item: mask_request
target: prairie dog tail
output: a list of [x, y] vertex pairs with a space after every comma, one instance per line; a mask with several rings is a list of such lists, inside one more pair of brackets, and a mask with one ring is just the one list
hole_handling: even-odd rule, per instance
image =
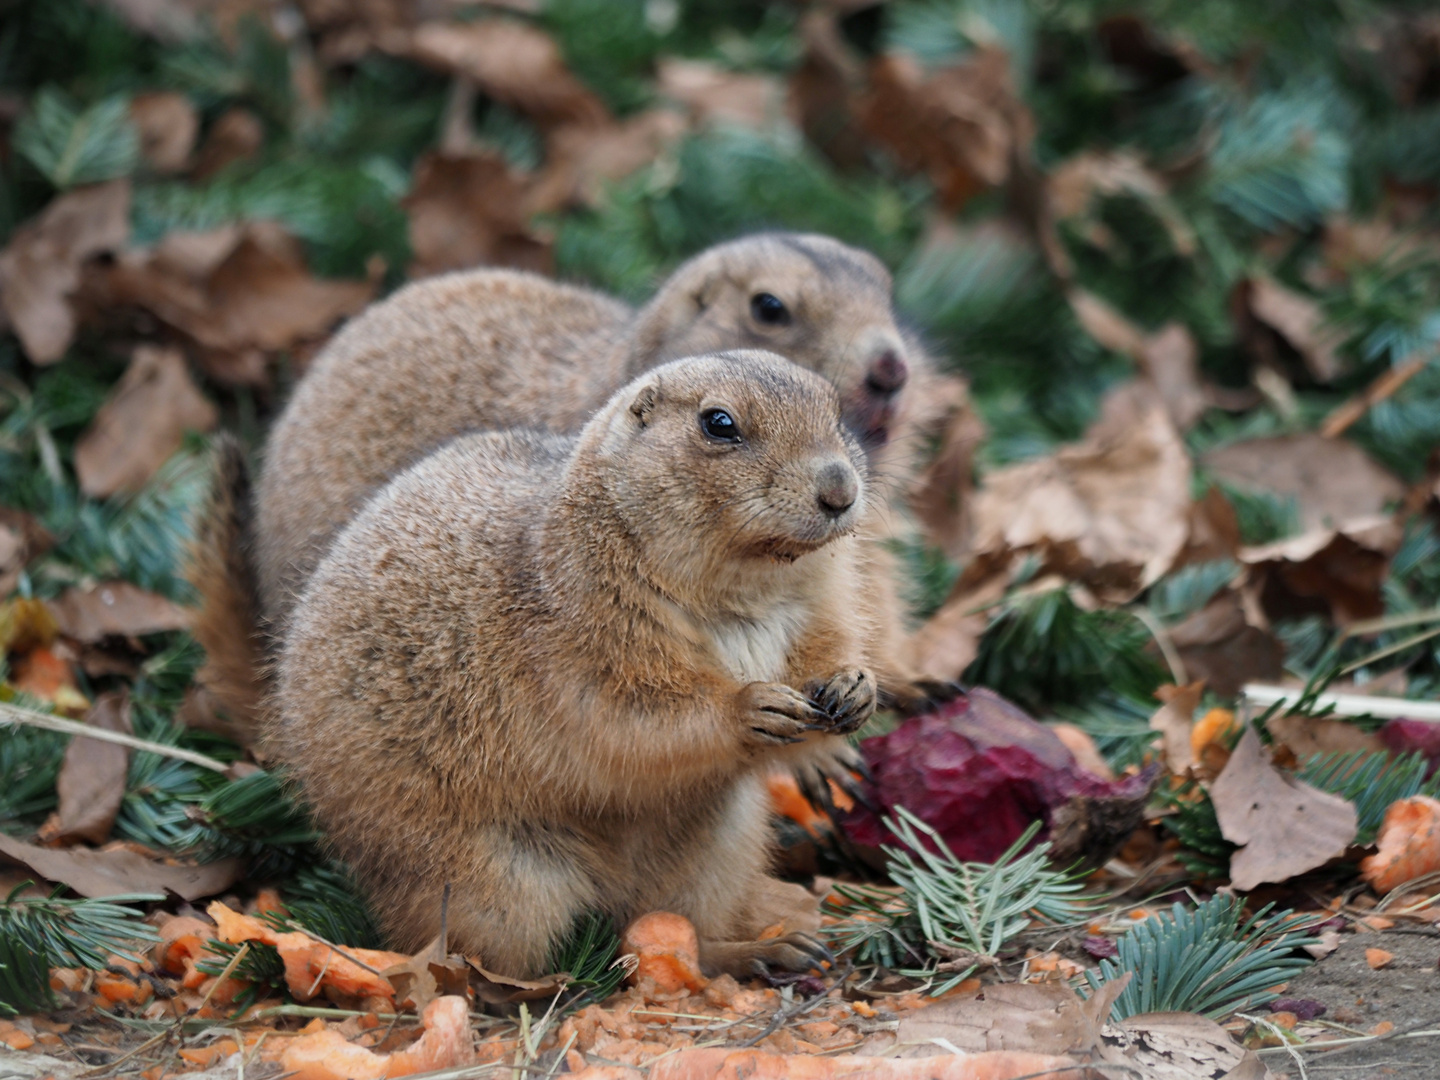
[[207, 660], [196, 678], [242, 741], [250, 742], [257, 733], [260, 709], [269, 679], [265, 643], [252, 550], [253, 503], [249, 469], [242, 444], [234, 436], [224, 432], [213, 442], [214, 470], [208, 502], [197, 522], [188, 575], [202, 602], [192, 621], [192, 633], [206, 651]]

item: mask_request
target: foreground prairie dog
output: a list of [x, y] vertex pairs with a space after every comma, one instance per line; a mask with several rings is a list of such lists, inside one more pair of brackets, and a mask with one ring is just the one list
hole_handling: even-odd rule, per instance
[[393, 480], [341, 533], [295, 605], [278, 665], [278, 691], [264, 746], [296, 779], [330, 843], [370, 893], [396, 947], [418, 947], [438, 933], [442, 888], [452, 885], [447, 925], [451, 943], [501, 973], [522, 977], [539, 973], [551, 945], [586, 910], [601, 910], [622, 922], [647, 910], [674, 910], [695, 922], [709, 971], [749, 972], [758, 964], [806, 969], [816, 946], [797, 936], [755, 942], [770, 915], [754, 906], [767, 889], [768, 814], [763, 777], [815, 730], [852, 731], [872, 713], [876, 692], [851, 602], [856, 583], [856, 527], [865, 512], [864, 454], [841, 424], [839, 395], [827, 381], [767, 353], [746, 351], [669, 362], [622, 388], [574, 438], [529, 431], [464, 435]]

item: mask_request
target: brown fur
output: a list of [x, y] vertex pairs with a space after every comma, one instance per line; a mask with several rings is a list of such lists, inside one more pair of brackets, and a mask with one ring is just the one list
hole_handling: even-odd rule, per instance
[[[447, 926], [454, 945], [506, 975], [535, 975], [554, 940], [586, 909], [599, 909], [623, 921], [647, 910], [675, 910], [696, 922], [708, 968], [745, 971], [758, 962], [803, 967], [813, 963], [801, 938], [754, 943], [767, 915], [754, 906], [767, 891], [768, 805], [761, 773], [801, 749], [813, 730], [852, 730], [872, 712], [876, 695], [852, 598], [857, 541], [852, 532], [864, 513], [863, 454], [840, 424], [839, 397], [828, 382], [766, 353], [751, 351], [678, 361], [653, 370], [619, 391], [575, 438], [529, 431], [465, 435], [405, 472], [374, 497], [336, 540], [294, 607], [279, 664], [275, 716], [265, 746], [297, 778], [329, 841], [370, 891], [397, 947], [418, 947], [437, 933], [443, 887], [452, 884]], [[700, 430], [699, 412], [723, 405], [746, 436], [741, 445], [717, 444]], [[857, 501], [837, 517], [816, 502], [829, 477], [851, 476]]]
[[243, 445], [233, 436], [224, 432], [212, 441], [214, 469], [208, 500], [198, 520], [189, 563], [189, 580], [205, 601], [192, 620], [191, 631], [208, 655], [197, 679], [219, 704], [236, 736], [243, 739], [249, 733], [265, 692], [265, 645], [258, 583], [255, 576], [251, 534], [252, 499], [249, 472]]

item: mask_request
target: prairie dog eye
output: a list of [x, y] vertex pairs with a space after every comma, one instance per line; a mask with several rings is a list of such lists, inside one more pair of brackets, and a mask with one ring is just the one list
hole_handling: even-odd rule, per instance
[[703, 433], [712, 440], [727, 443], [739, 443], [742, 438], [733, 417], [723, 409], [707, 409], [700, 414], [700, 422]]
[[769, 293], [762, 292], [754, 295], [750, 302], [751, 313], [756, 322], [766, 325], [788, 325], [792, 319], [789, 310], [779, 298]]

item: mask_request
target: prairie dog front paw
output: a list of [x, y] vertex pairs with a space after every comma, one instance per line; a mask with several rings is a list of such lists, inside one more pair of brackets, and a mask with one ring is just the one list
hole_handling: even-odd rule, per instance
[[828, 725], [828, 717], [813, 704], [807, 695], [785, 684], [753, 682], [742, 688], [736, 696], [735, 707], [740, 722], [748, 729], [750, 741], [757, 745], [771, 747], [799, 742], [806, 734], [825, 729]]
[[828, 719], [827, 731], [837, 734], [847, 734], [859, 729], [873, 714], [877, 700], [877, 683], [872, 673], [866, 669], [844, 669], [823, 681], [812, 682], [805, 688], [812, 702]]

